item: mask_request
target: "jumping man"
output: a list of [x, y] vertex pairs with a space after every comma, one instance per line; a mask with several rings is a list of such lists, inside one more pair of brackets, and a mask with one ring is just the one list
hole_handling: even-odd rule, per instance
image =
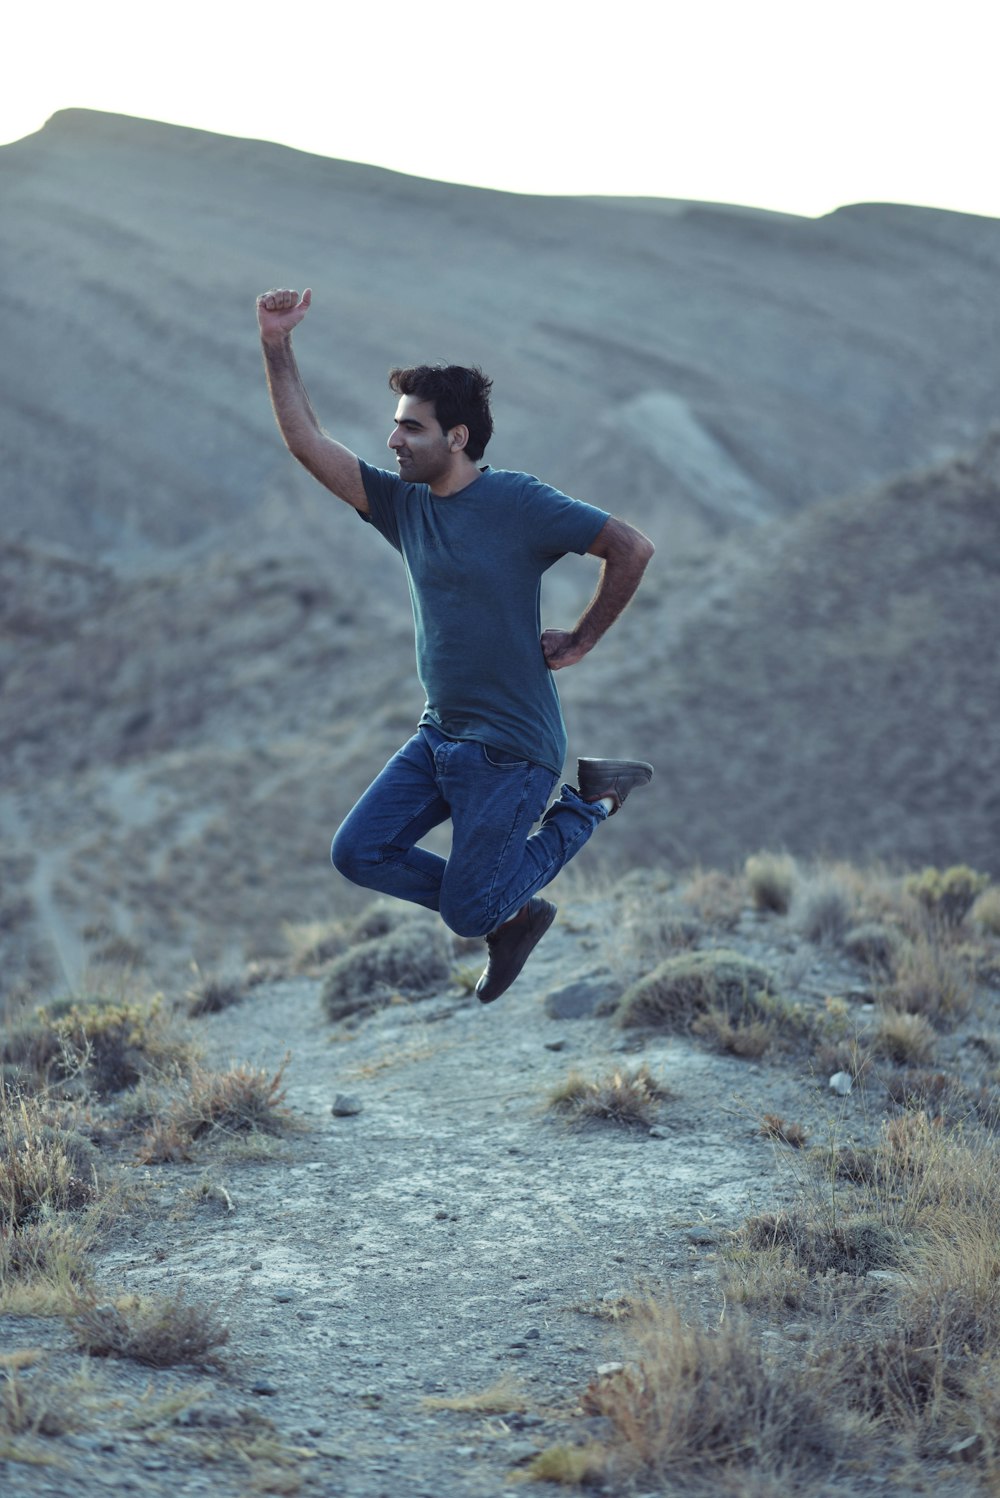
[[[401, 553], [412, 599], [418, 673], [427, 699], [417, 732], [387, 764], [338, 829], [330, 852], [336, 869], [353, 882], [437, 911], [452, 930], [465, 937], [486, 936], [488, 959], [476, 993], [487, 1004], [509, 989], [557, 912], [539, 893], [635, 788], [651, 780], [652, 766], [637, 760], [580, 759], [577, 788], [565, 784], [549, 806], [566, 751], [566, 733], [553, 674], [582, 660], [629, 603], [655, 548], [643, 534], [603, 510], [571, 498], [527, 475], [478, 465], [493, 430], [489, 380], [477, 369], [440, 365], [391, 370], [389, 382], [398, 399], [389, 445], [399, 472], [375, 469], [322, 431], [301, 381], [290, 338], [311, 304], [311, 293], [276, 288], [258, 297], [257, 310], [269, 389], [278, 425], [292, 455]], [[540, 629], [541, 575], [568, 551], [600, 557], [603, 566], [595, 595], [573, 630]], [[418, 846], [429, 830], [451, 818], [452, 848], [447, 860]]]

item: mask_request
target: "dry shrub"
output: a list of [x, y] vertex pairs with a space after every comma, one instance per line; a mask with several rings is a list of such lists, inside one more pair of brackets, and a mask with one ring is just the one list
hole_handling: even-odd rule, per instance
[[211, 1308], [185, 1300], [180, 1290], [173, 1298], [154, 1299], [131, 1296], [115, 1302], [99, 1302], [95, 1296], [80, 1301], [67, 1321], [81, 1349], [92, 1355], [128, 1358], [149, 1366], [164, 1367], [186, 1364], [223, 1366], [218, 1350], [228, 1342], [229, 1331]]
[[161, 1072], [189, 1058], [190, 1046], [172, 1031], [159, 997], [150, 1003], [97, 997], [82, 1001], [64, 1001], [37, 1009], [32, 1019], [18, 1024], [3, 1042], [3, 1060], [24, 1069], [41, 1083], [79, 1078], [99, 1096], [110, 1096], [133, 1086], [144, 1076]]
[[597, 1442], [582, 1446], [560, 1444], [549, 1447], [540, 1452], [525, 1469], [527, 1479], [540, 1482], [548, 1482], [571, 1487], [590, 1486], [602, 1487], [607, 1463], [607, 1453]]
[[450, 1397], [428, 1396], [420, 1400], [423, 1407], [430, 1410], [450, 1411], [489, 1414], [504, 1414], [522, 1412], [528, 1407], [522, 1387], [512, 1375], [505, 1374], [493, 1384], [483, 1390]]
[[768, 1359], [744, 1317], [732, 1314], [710, 1330], [684, 1324], [675, 1305], [650, 1303], [636, 1331], [636, 1362], [591, 1384], [583, 1397], [586, 1411], [606, 1418], [611, 1427], [605, 1469], [620, 1481], [722, 1477], [749, 1469], [782, 1477], [790, 1483], [814, 1471], [828, 1470], [840, 1454], [843, 1438], [833, 1423], [823, 1391], [809, 1369]]
[[648, 1026], [673, 1030], [688, 1028], [695, 1017], [714, 1007], [723, 1009], [731, 1016], [747, 1014], [753, 1016], [761, 1008], [757, 997], [771, 988], [774, 979], [766, 967], [728, 948], [709, 951], [683, 953], [667, 959], [625, 991], [618, 1004], [617, 1017], [622, 1026]]
[[794, 1148], [803, 1148], [807, 1141], [807, 1134], [801, 1125], [785, 1122], [780, 1116], [772, 1114], [765, 1114], [761, 1122], [760, 1131], [764, 1136], [787, 1144]]
[[883, 1006], [925, 1016], [932, 1023], [943, 1029], [951, 1026], [967, 1014], [972, 1004], [973, 989], [960, 958], [946, 947], [924, 934], [920, 934], [897, 955], [889, 979], [878, 989], [878, 997]]
[[615, 926], [623, 966], [643, 965], [660, 961], [669, 954], [694, 947], [700, 938], [702, 927], [692, 916], [684, 916], [667, 904], [665, 899], [651, 896], [647, 890], [626, 886], [620, 917]]
[[450, 977], [451, 960], [446, 930], [438, 921], [429, 922], [414, 914], [385, 934], [364, 940], [334, 960], [327, 972], [322, 995], [323, 1004], [329, 1019], [336, 1021], [353, 1016], [359, 1018], [385, 1005], [401, 994], [417, 996], [444, 985]]
[[853, 927], [844, 934], [842, 945], [846, 954], [865, 966], [873, 973], [883, 975], [891, 971], [893, 966], [899, 959], [906, 944], [906, 939], [896, 927], [873, 921], [869, 921]]
[[0, 1233], [10, 1233], [44, 1215], [82, 1208], [94, 1199], [97, 1189], [97, 1151], [82, 1135], [48, 1125], [38, 1104], [25, 1096], [14, 1099], [0, 1086]]
[[769, 1049], [775, 1038], [774, 1024], [768, 1019], [740, 1017], [734, 1021], [727, 1010], [713, 1005], [692, 1023], [693, 1032], [707, 1039], [718, 1049], [745, 1059], [757, 1059]]
[[[48, 1374], [43, 1370], [33, 1368], [25, 1373], [15, 1369], [4, 1373], [0, 1385], [0, 1437], [32, 1437], [55, 1438], [83, 1428], [86, 1422], [85, 1404], [88, 1391], [88, 1378], [86, 1372], [63, 1380]], [[0, 1461], [9, 1454], [16, 1460], [28, 1461], [33, 1460], [25, 1448], [4, 1449], [0, 1444]]]
[[981, 893], [975, 901], [969, 913], [969, 918], [972, 923], [983, 931], [994, 936], [1000, 936], [1000, 885], [992, 885]]
[[909, 1065], [929, 1062], [933, 1057], [937, 1042], [935, 1031], [924, 1015], [909, 1013], [890, 1006], [882, 1008], [873, 1042], [873, 1049], [875, 1054], [898, 1065]]
[[962, 924], [980, 895], [985, 891], [990, 882], [988, 875], [978, 873], [963, 864], [942, 871], [928, 866], [918, 875], [912, 875], [904, 881], [904, 889], [917, 900], [934, 922], [950, 930], [955, 930]]
[[736, 926], [743, 912], [745, 904], [745, 894], [741, 880], [716, 870], [708, 870], [695, 873], [683, 889], [681, 899], [706, 924], [724, 929], [731, 929]]
[[220, 1012], [242, 1001], [246, 986], [234, 977], [225, 977], [217, 975], [199, 976], [199, 981], [187, 994], [187, 1012], [192, 1018]]
[[788, 855], [763, 852], [748, 858], [744, 866], [744, 875], [755, 909], [785, 915], [791, 906], [797, 875], [796, 862]]
[[845, 871], [835, 868], [827, 868], [814, 873], [801, 882], [795, 894], [793, 917], [796, 925], [806, 939], [816, 944], [835, 944], [840, 942], [854, 923], [858, 905], [856, 882]]
[[798, 1208], [785, 1212], [759, 1214], [747, 1220], [739, 1231], [742, 1241], [749, 1250], [779, 1250], [790, 1254], [795, 1263], [813, 1276], [832, 1272], [859, 1278], [873, 1269], [893, 1268], [900, 1263], [901, 1247], [898, 1235], [875, 1216], [842, 1217], [814, 1216], [807, 1208]]
[[650, 1127], [659, 1116], [659, 1105], [670, 1094], [653, 1076], [647, 1064], [643, 1063], [637, 1069], [617, 1068], [602, 1078], [587, 1080], [577, 1071], [571, 1072], [567, 1080], [550, 1093], [549, 1106], [565, 1114], [574, 1124], [601, 1120], [632, 1127]]
[[190, 1159], [190, 1145], [211, 1136], [260, 1134], [278, 1136], [295, 1127], [290, 1111], [284, 1106], [285, 1092], [282, 1083], [289, 1057], [275, 1073], [242, 1065], [234, 1065], [226, 1073], [216, 1073], [195, 1065], [164, 1113], [153, 1118], [140, 1147], [140, 1160], [144, 1163], [162, 1163]]

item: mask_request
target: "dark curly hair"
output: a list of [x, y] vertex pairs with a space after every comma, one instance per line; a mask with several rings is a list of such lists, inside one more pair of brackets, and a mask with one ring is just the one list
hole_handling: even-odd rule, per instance
[[470, 436], [464, 452], [474, 462], [481, 458], [494, 430], [490, 401], [492, 382], [480, 369], [454, 365], [436, 364], [389, 370], [389, 388], [399, 395], [408, 395], [433, 403], [436, 417], [444, 434], [460, 424], [467, 427]]

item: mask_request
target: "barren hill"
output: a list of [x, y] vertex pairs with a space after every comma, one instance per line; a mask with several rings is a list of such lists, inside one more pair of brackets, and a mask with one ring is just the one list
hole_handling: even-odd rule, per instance
[[273, 284], [313, 285], [317, 297], [300, 349], [315, 404], [343, 440], [378, 461], [390, 408], [383, 377], [388, 365], [431, 356], [481, 363], [496, 377], [498, 434], [490, 455], [495, 465], [535, 470], [560, 487], [633, 516], [672, 550], [745, 521], [763, 521], [968, 447], [995, 416], [1000, 223], [914, 207], [854, 206], [817, 221], [701, 204], [518, 196], [428, 182], [265, 144], [73, 109], [56, 115], [40, 133], [0, 150], [0, 266], [23, 311], [5, 322], [0, 411], [5, 480], [0, 516], [6, 532], [96, 556], [205, 539], [219, 527], [281, 524], [290, 498], [297, 507], [308, 483], [285, 464], [262, 393], [253, 314], [255, 292]]
[[[608, 828], [601, 864], [731, 862], [760, 847], [997, 867], [997, 749], [991, 726], [1000, 680], [994, 621], [1000, 550], [996, 437], [975, 448], [996, 413], [998, 223], [925, 210], [863, 206], [814, 222], [706, 205], [524, 198], [459, 188], [140, 121], [70, 111], [0, 155], [0, 253], [26, 313], [7, 320], [0, 384], [5, 483], [0, 501], [0, 754], [0, 943], [6, 983], [31, 974], [78, 976], [89, 955], [124, 941], [164, 971], [268, 952], [286, 920], [323, 917], [352, 896], [326, 865], [327, 840], [345, 808], [412, 726], [420, 707], [404, 581], [393, 553], [298, 470], [281, 445], [265, 402], [253, 316], [254, 292], [275, 282], [314, 283], [317, 301], [297, 341], [315, 404], [338, 435], [377, 462], [385, 439], [387, 365], [423, 355], [481, 361], [497, 379], [495, 464], [524, 467], [638, 521], [658, 542], [657, 560], [633, 609], [587, 662], [561, 679], [574, 753], [626, 748], [658, 763], [643, 815]], [[568, 560], [550, 575], [549, 622], [567, 624], [596, 578], [592, 565]]]

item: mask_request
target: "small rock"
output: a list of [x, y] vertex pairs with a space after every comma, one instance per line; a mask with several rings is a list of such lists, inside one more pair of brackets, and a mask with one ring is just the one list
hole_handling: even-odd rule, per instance
[[565, 1038], [561, 1037], [550, 1041], [544, 1042], [544, 1047], [549, 1050], [555, 1052], [560, 1052], [566, 1048], [567, 1042]]
[[539, 1340], [541, 1335], [540, 1329], [536, 1327], [531, 1327], [524, 1333], [524, 1341]]
[[317, 1313], [309, 1310], [300, 1310], [296, 1312], [296, 1318], [302, 1322], [314, 1322], [319, 1319]]
[[608, 1377], [616, 1373], [623, 1371], [625, 1366], [623, 1362], [609, 1362], [597, 1366], [596, 1373], [598, 1377]]
[[538, 1454], [538, 1448], [532, 1441], [524, 1441], [516, 1440], [508, 1443], [504, 1451], [505, 1458], [513, 1465], [520, 1465], [532, 1461]]
[[846, 1097], [852, 1091], [853, 1079], [849, 1073], [841, 1071], [832, 1075], [829, 1080], [829, 1089], [839, 1096]]
[[695, 1227], [690, 1230], [688, 1234], [688, 1238], [691, 1243], [697, 1246], [709, 1246], [714, 1245], [717, 1240], [716, 1235], [712, 1230], [706, 1227]]
[[614, 981], [607, 971], [588, 975], [553, 990], [545, 997], [544, 1006], [546, 1015], [551, 1019], [565, 1020], [591, 1017], [602, 1000], [608, 996], [609, 987]]
[[272, 1396], [277, 1395], [279, 1391], [277, 1385], [267, 1379], [259, 1379], [251, 1385], [251, 1393], [258, 1396]]
[[656, 1124], [650, 1127], [648, 1133], [648, 1137], [658, 1140], [666, 1139], [670, 1137], [670, 1130], [664, 1126]]
[[263, 1261], [256, 1259], [249, 1262], [249, 1269], [253, 1271], [263, 1269]]
[[334, 1117], [347, 1117], [359, 1115], [363, 1110], [363, 1105], [360, 1099], [352, 1095], [339, 1094], [334, 1097], [331, 1110]]

